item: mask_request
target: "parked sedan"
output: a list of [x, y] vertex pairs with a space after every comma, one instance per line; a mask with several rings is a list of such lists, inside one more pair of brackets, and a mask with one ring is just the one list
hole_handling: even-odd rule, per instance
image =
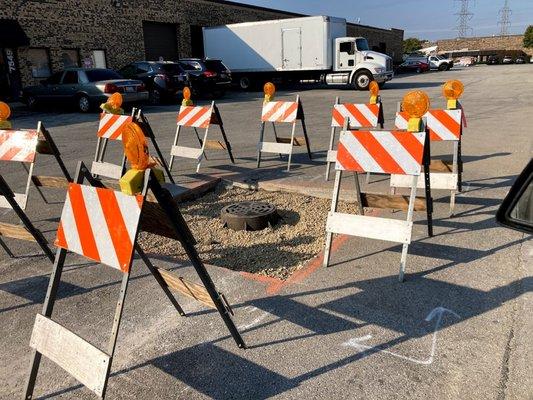
[[489, 55], [487, 59], [487, 65], [495, 65], [499, 64], [499, 59], [497, 55]]
[[56, 73], [42, 81], [40, 85], [23, 88], [22, 98], [29, 108], [33, 109], [41, 103], [54, 103], [68, 105], [75, 105], [80, 112], [88, 112], [94, 107], [105, 102], [110, 95], [116, 92], [122, 93], [124, 104], [148, 100], [148, 93], [142, 81], [124, 79], [116, 72], [110, 69], [90, 68], [71, 68]]
[[188, 75], [177, 62], [163, 61], [139, 61], [127, 65], [118, 71], [119, 73], [126, 78], [141, 80], [145, 85], [149, 93], [149, 101], [153, 104], [158, 104], [164, 100], [174, 100], [178, 92], [182, 90], [184, 86], [188, 85]]
[[425, 72], [430, 70], [430, 66], [428, 63], [418, 60], [409, 60], [398, 66], [395, 72], [398, 73], [406, 73], [411, 72], [420, 73]]
[[524, 64], [525, 62], [525, 58], [523, 57], [518, 57], [517, 59], [516, 57], [515, 63], [518, 64]]
[[225, 91], [231, 87], [231, 73], [227, 67], [220, 60], [210, 59], [188, 58], [184, 59], [180, 59], [179, 63], [188, 75], [189, 83], [194, 94], [212, 94], [217, 97], [224, 95]]
[[510, 56], [504, 56], [503, 61], [502, 59], [502, 64], [512, 64], [514, 62], [512, 57]]

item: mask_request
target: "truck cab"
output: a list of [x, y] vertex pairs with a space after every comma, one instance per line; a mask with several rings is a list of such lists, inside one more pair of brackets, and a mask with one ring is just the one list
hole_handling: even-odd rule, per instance
[[341, 37], [335, 39], [334, 52], [333, 73], [325, 77], [328, 84], [353, 84], [356, 88], [364, 90], [368, 88], [369, 83], [373, 80], [377, 81], [381, 86], [393, 77], [392, 59], [387, 55], [370, 50], [366, 39], [362, 37]]

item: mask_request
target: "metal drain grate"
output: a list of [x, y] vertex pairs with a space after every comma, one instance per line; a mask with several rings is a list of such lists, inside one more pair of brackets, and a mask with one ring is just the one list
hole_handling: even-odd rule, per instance
[[224, 223], [224, 226], [235, 230], [243, 230], [256, 231], [264, 229], [277, 221], [278, 217], [275, 206], [271, 204], [263, 202], [259, 202], [245, 201], [228, 205], [221, 210], [221, 218]]

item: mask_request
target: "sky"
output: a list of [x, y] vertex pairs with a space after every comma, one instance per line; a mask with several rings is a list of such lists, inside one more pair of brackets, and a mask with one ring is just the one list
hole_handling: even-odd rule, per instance
[[[385, 0], [232, 0], [238, 2], [312, 15], [328, 15], [346, 18], [348, 22], [357, 22], [359, 18], [361, 24], [385, 28], [399, 28], [405, 30], [404, 38], [413, 37], [430, 40], [453, 38], [457, 36], [457, 17], [455, 13], [459, 10], [460, 2], [456, 0], [405, 0], [401, 1]], [[497, 23], [499, 19], [499, 10], [504, 6], [504, 0], [469, 0], [469, 10], [474, 14], [468, 25], [473, 29], [473, 36], [490, 36], [499, 34], [500, 28]], [[507, 0], [512, 11], [510, 34], [523, 34], [527, 26], [533, 23], [533, 0]]]

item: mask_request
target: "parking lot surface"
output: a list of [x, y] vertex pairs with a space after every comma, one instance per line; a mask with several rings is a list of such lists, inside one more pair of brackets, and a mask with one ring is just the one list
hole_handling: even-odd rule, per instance
[[[497, 226], [493, 215], [517, 175], [531, 158], [533, 64], [491, 67], [476, 67], [394, 78], [381, 92], [386, 127], [392, 127], [397, 103], [409, 89], [426, 90], [434, 107], [445, 107], [440, 87], [447, 79], [460, 79], [466, 85], [462, 101], [468, 122], [463, 139], [464, 176], [463, 192], [457, 196], [456, 216], [448, 217], [449, 194], [435, 191], [434, 237], [428, 238], [423, 215], [416, 215], [405, 283], [397, 280], [401, 245], [352, 237], [337, 241], [330, 268], [319, 267], [320, 260], [285, 282], [255, 277], [217, 267], [207, 267], [217, 287], [233, 305], [236, 322], [249, 348], [238, 350], [217, 313], [177, 296], [188, 316], [180, 317], [139, 259], [134, 264], [107, 395], [109, 399], [413, 399], [533, 399], [533, 246], [528, 236]], [[324, 183], [325, 155], [329, 138], [332, 105], [338, 95], [342, 101], [365, 102], [369, 93], [326, 87], [306, 86], [277, 92], [276, 99], [290, 100], [300, 93], [314, 156], [310, 162], [302, 148], [297, 148], [291, 173], [284, 172], [286, 162], [267, 155], [260, 169], [255, 169], [256, 146], [259, 134], [262, 93], [231, 92], [217, 103], [236, 158], [233, 166], [224, 152], [210, 152], [197, 176], [192, 162], [176, 162], [173, 173], [178, 183], [187, 183], [211, 174], [240, 182], [263, 182], [330, 195], [333, 182]], [[52, 266], [36, 246], [10, 240], [16, 259], [0, 253], [0, 398], [20, 398], [27, 375], [30, 352], [29, 341], [36, 312], [40, 312]], [[53, 318], [103, 349], [109, 336], [121, 278], [119, 272], [69, 254]], [[20, 112], [11, 120], [16, 128], [35, 128], [39, 120], [50, 130], [71, 172], [79, 161], [92, 162], [99, 115], [55, 112]], [[35, 398], [91, 399], [95, 396], [55, 365], [45, 360], [41, 365]], [[64, 198], [63, 191], [45, 190], [46, 204], [33, 188], [27, 214], [52, 243]], [[169, 154], [175, 131], [177, 105], [143, 107], [165, 156]], [[192, 268], [184, 261], [150, 255], [155, 263], [197, 282]], [[50, 157], [39, 158], [35, 174], [60, 174]], [[12, 168], [3, 172], [14, 185], [23, 185], [25, 170]], [[387, 182], [379, 175], [362, 188], [372, 191], [387, 191]], [[122, 148], [109, 146], [108, 157], [119, 159]], [[433, 146], [434, 155], [450, 154], [448, 146]], [[184, 144], [197, 145], [192, 132], [183, 135]], [[2, 221], [16, 222], [11, 212], [3, 212]], [[212, 138], [218, 138], [217, 127], [212, 128]]]

